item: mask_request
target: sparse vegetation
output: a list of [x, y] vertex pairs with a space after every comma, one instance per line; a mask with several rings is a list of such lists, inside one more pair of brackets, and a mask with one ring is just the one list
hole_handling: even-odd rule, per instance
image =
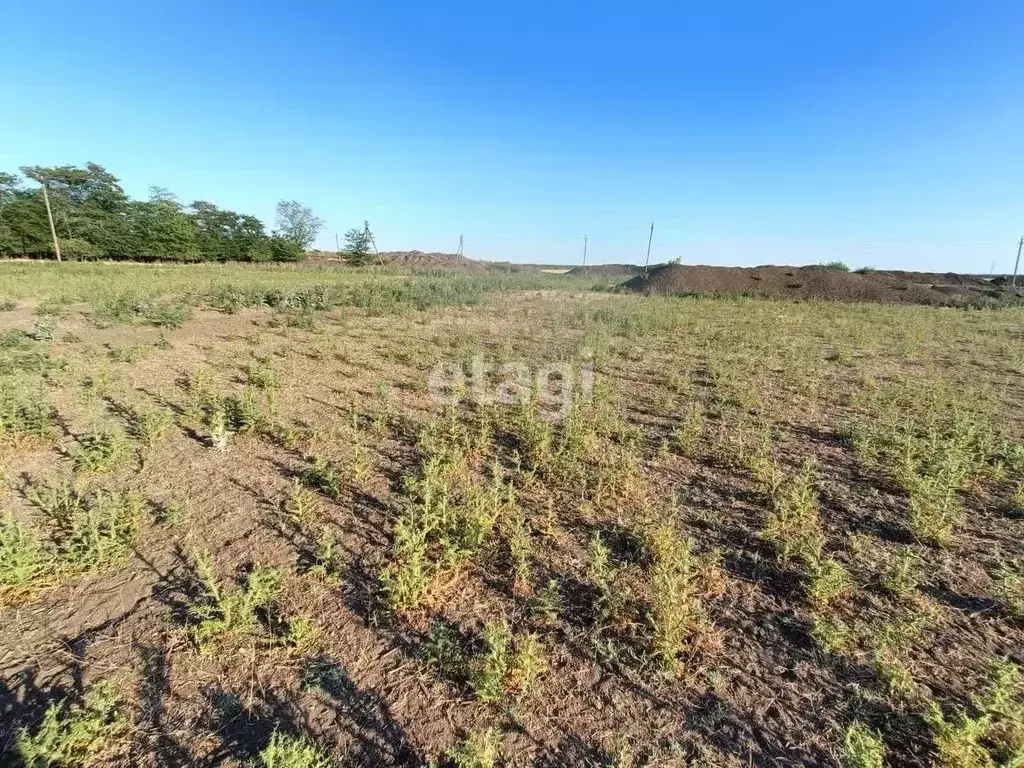
[[88, 690], [80, 703], [62, 701], [47, 708], [42, 722], [36, 730], [21, 730], [15, 743], [15, 752], [22, 763], [28, 768], [42, 768], [46, 766], [85, 766], [97, 764], [102, 758], [123, 751], [123, 738], [129, 727], [129, 721], [119, 708], [119, 692], [112, 682], [104, 681], [95, 684]]
[[[8, 706], [0, 730], [0, 763], [35, 753], [34, 764], [217, 763], [276, 766], [570, 764], [776, 764], [1007, 766], [1020, 758], [1021, 689], [1012, 662], [986, 662], [1024, 645], [1020, 489], [1024, 484], [1024, 435], [1014, 398], [1024, 358], [1019, 342], [1024, 310], [852, 305], [731, 298], [612, 295], [591, 278], [491, 271], [463, 274], [343, 266], [54, 264], [0, 263], [0, 300], [18, 304], [0, 322], [0, 620]], [[90, 681], [117, 678], [124, 696], [90, 698]], [[843, 279], [801, 270], [792, 279]]]

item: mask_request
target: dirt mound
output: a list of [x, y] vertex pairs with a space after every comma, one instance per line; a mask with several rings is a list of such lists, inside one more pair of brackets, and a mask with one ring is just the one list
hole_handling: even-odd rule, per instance
[[998, 299], [1002, 294], [988, 282], [958, 275], [934, 275], [926, 273], [884, 272], [855, 273], [811, 267], [790, 267], [768, 266], [744, 268], [680, 265], [666, 265], [653, 268], [648, 276], [638, 275], [622, 285], [627, 290], [664, 294], [707, 293], [712, 294], [742, 294], [801, 299], [824, 299], [902, 304], [922, 304], [945, 305], [960, 304], [987, 297]]
[[449, 269], [464, 271], [482, 272], [487, 269], [482, 263], [457, 254], [433, 252], [428, 253], [415, 250], [411, 251], [381, 252], [380, 257], [385, 266], [424, 268]]
[[643, 274], [643, 267], [637, 265], [627, 264], [606, 264], [581, 267], [577, 267], [566, 273], [573, 276], [619, 277], [625, 278]]

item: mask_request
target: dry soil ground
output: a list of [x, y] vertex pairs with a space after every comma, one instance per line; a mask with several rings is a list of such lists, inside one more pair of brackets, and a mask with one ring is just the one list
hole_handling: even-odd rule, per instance
[[[659, 298], [570, 290], [554, 276], [544, 291], [496, 291], [448, 302], [315, 300], [318, 284], [367, 280], [318, 272], [237, 272], [250, 292], [236, 301], [195, 288], [193, 273], [120, 266], [110, 281], [92, 268], [65, 278], [0, 264], [0, 368], [4, 523], [0, 575], [0, 751], [8, 762], [56, 755], [68, 765], [324, 765], [275, 759], [273, 749], [343, 765], [658, 765], [871, 765], [876, 753], [892, 766], [1008, 764], [1024, 745], [1020, 688], [1010, 678], [1024, 648], [1022, 569], [1024, 312], [737, 299]], [[430, 375], [445, 361], [472, 375], [476, 359], [493, 367], [484, 392], [496, 392], [501, 363], [530, 372], [562, 363], [577, 394], [564, 420], [538, 391], [515, 405], [488, 402], [467, 382], [447, 408], [430, 392]], [[48, 716], [65, 735], [92, 716], [88, 746], [60, 753], [46, 740]], [[170, 306], [187, 293], [185, 317], [153, 307], [156, 293]], [[1001, 674], [1000, 706], [984, 697]], [[148, 297], [120, 300], [135, 285]], [[96, 705], [97, 689], [115, 703]]]

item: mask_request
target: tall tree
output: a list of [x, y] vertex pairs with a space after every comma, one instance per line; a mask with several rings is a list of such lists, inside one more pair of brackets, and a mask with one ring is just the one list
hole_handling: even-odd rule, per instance
[[190, 216], [196, 227], [196, 242], [203, 259], [222, 261], [230, 260], [253, 261], [267, 260], [271, 257], [269, 243], [262, 222], [255, 217], [226, 210], [206, 201], [196, 201], [191, 206]]
[[347, 231], [344, 236], [346, 245], [344, 253], [349, 264], [356, 266], [360, 266], [368, 264], [370, 260], [370, 250], [372, 243], [372, 236], [367, 222], [364, 222], [364, 228], [354, 228]]
[[96, 163], [87, 163], [84, 168], [69, 165], [52, 167], [28, 166], [21, 169], [25, 176], [47, 186], [50, 196], [59, 237], [84, 241], [98, 255], [116, 258], [130, 256], [130, 242], [127, 217], [129, 201], [117, 178]]
[[316, 216], [311, 208], [297, 201], [286, 201], [282, 200], [277, 203], [277, 234], [283, 238], [292, 242], [304, 251], [310, 248], [324, 225], [324, 220]]
[[130, 224], [133, 257], [145, 260], [175, 260], [191, 261], [199, 259], [196, 226], [176, 197], [167, 190], [157, 187], [151, 187], [149, 201], [133, 202], [131, 209]]
[[0, 172], [0, 253], [13, 253], [16, 249], [16, 244], [11, 227], [5, 217], [5, 210], [16, 198], [19, 188], [19, 180], [16, 175], [3, 172]]

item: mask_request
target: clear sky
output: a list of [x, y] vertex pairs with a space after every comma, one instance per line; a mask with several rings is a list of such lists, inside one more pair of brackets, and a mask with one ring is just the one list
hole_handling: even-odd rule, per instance
[[130, 195], [144, 197], [149, 185], [167, 186], [187, 202], [200, 198], [271, 221], [277, 199], [300, 199], [328, 220], [319, 245], [333, 248], [334, 234], [369, 219], [382, 249], [454, 250], [463, 232], [470, 257], [526, 261], [577, 262], [584, 233], [590, 235], [590, 262], [643, 261], [650, 221], [656, 222], [652, 259], [718, 264], [808, 263], [838, 259], [856, 265], [987, 272], [1010, 270], [1024, 224], [1024, 3], [1019, 0], [825, 0], [622, 2], [537, 0], [433, 2], [191, 2], [7, 2], [0, 37], [0, 170], [28, 164], [100, 163], [119, 176]]

